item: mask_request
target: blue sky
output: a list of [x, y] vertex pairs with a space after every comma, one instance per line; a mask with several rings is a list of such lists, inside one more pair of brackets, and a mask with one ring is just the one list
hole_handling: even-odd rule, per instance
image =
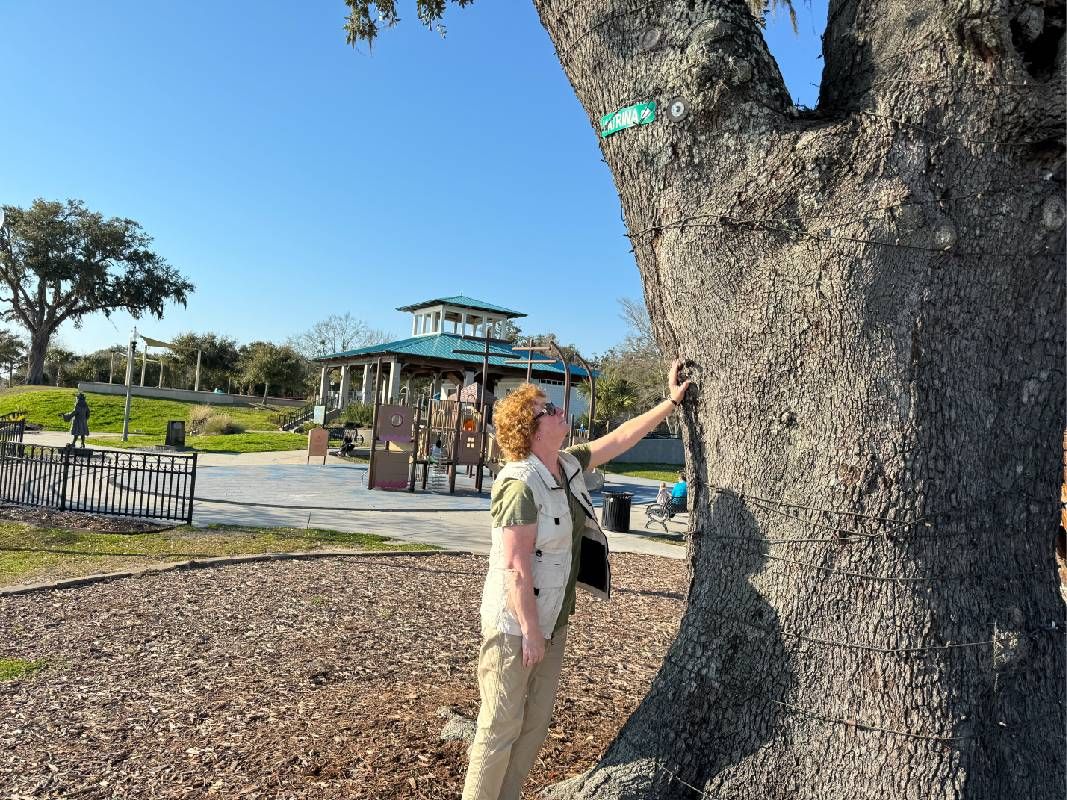
[[[0, 203], [27, 206], [35, 197], [83, 199], [93, 211], [136, 219], [155, 240], [155, 249], [198, 286], [186, 309], [170, 306], [163, 320], [144, 319], [140, 329], [160, 339], [184, 330], [216, 331], [238, 339], [282, 341], [331, 313], [348, 311], [373, 326], [406, 336], [410, 319], [393, 309], [422, 299], [461, 293], [527, 312], [526, 332], [552, 331], [591, 355], [607, 349], [626, 334], [615, 299], [641, 296], [640, 280], [620, 222], [617, 196], [591, 130], [529, 1], [483, 0], [466, 9], [449, 10], [446, 39], [417, 25], [412, 8], [400, 26], [383, 34], [370, 55], [344, 45], [342, 0], [190, 2], [36, 0], [4, 3], [0, 11]], [[798, 3], [800, 34], [794, 35], [784, 14], [771, 17], [766, 34], [794, 98], [814, 106], [821, 69], [819, 37], [826, 19], [826, 0]], [[132, 321], [127, 314], [87, 318], [80, 330], [65, 327], [59, 336], [66, 347], [82, 353], [127, 340]]]

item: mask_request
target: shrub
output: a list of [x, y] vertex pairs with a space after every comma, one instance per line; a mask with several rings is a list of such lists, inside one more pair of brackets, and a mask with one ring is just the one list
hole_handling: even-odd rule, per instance
[[373, 404], [354, 403], [345, 407], [337, 418], [337, 421], [344, 423], [352, 423], [360, 427], [370, 427], [373, 417]]
[[202, 433], [207, 420], [216, 414], [217, 410], [209, 405], [196, 405], [189, 410], [188, 419], [189, 434], [194, 435]]
[[245, 426], [239, 423], [227, 414], [223, 413], [213, 413], [204, 423], [202, 429], [202, 433], [208, 435], [226, 435], [242, 433], [245, 431]]

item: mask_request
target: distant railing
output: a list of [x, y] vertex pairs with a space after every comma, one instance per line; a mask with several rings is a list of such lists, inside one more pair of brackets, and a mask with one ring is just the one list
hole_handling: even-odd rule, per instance
[[308, 404], [299, 408], [294, 411], [279, 415], [278, 420], [279, 429], [287, 431], [291, 431], [303, 423], [312, 419], [314, 408], [313, 404]]
[[109, 515], [192, 522], [197, 454], [163, 454], [55, 447], [0, 440], [0, 501], [22, 505]]
[[[278, 419], [279, 429], [286, 431], [292, 431], [305, 423], [312, 421], [314, 414], [314, 404], [309, 404], [299, 409], [283, 415], [279, 415]], [[325, 412], [324, 419], [324, 424], [328, 424], [339, 416], [342, 410], [341, 408], [331, 407]]]

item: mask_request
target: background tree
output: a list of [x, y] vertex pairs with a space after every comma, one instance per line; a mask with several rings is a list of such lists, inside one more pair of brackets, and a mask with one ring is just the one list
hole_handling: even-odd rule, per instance
[[[637, 100], [657, 101], [656, 121], [598, 139], [619, 194], [657, 340], [665, 355], [683, 357], [696, 387], [684, 410], [693, 578], [683, 621], [650, 692], [590, 773], [559, 789], [568, 798], [852, 798], [856, 797], [1061, 798], [1065, 784], [1063, 609], [1053, 559], [1064, 420], [1064, 0], [830, 0], [818, 108], [796, 109], [750, 8], [738, 0], [533, 0], [595, 136], [602, 116]], [[349, 0], [348, 40], [367, 41], [397, 18], [393, 1]], [[436, 25], [447, 7], [444, 0], [417, 0], [420, 20]]]
[[71, 381], [76, 381], [76, 377], [72, 370], [81, 361], [81, 356], [67, 349], [57, 342], [53, 342], [46, 352], [45, 357], [45, 365], [46, 371], [43, 376], [45, 381], [58, 386], [69, 386], [74, 385]]
[[10, 305], [3, 315], [25, 327], [29, 335], [27, 382], [36, 385], [44, 380], [44, 359], [51, 337], [64, 322], [71, 321], [76, 327], [85, 315], [98, 312], [108, 315], [121, 308], [137, 318], [148, 312], [161, 319], [165, 303], [172, 301], [183, 305], [194, 287], [150, 248], [152, 240], [133, 219], [109, 218], [88, 210], [81, 201], [52, 202], [37, 198], [28, 209], [5, 205], [6, 224], [0, 230], [0, 283], [7, 294], [0, 299]]
[[241, 348], [238, 367], [240, 380], [254, 387], [263, 384], [264, 403], [272, 386], [279, 395], [290, 394], [301, 391], [307, 370], [307, 362], [296, 350], [287, 345], [278, 345], [268, 342], [256, 341]]
[[309, 329], [290, 338], [288, 344], [306, 358], [311, 359], [332, 353], [336, 353], [384, 343], [392, 338], [386, 332], [369, 327], [364, 321], [355, 318], [349, 312], [342, 315], [334, 314], [316, 323]]
[[194, 388], [198, 352], [200, 352], [200, 389], [210, 391], [215, 388], [226, 389], [234, 374], [238, 369], [240, 355], [236, 340], [221, 334], [210, 332], [200, 334], [192, 332], [185, 332], [169, 339], [173, 346], [169, 363], [180, 373], [183, 385]]
[[[612, 399], [600, 400], [600, 384], [604, 383], [604, 395], [615, 394], [622, 386], [632, 398], [624, 411], [620, 406], [620, 414], [633, 415], [639, 414], [655, 406], [667, 396], [664, 365], [665, 359], [655, 340], [647, 311], [641, 301], [623, 297], [619, 301], [622, 318], [628, 322], [628, 331], [623, 341], [598, 358], [598, 368], [602, 376], [598, 379], [598, 410], [601, 402], [606, 402], [605, 408], [612, 406]], [[678, 418], [672, 415], [665, 423], [672, 434], [677, 432]], [[614, 422], [618, 422], [625, 417], [619, 417]]]
[[[514, 339], [513, 344], [520, 346], [529, 346], [538, 347], [547, 346], [551, 343], [556, 343], [562, 353], [567, 357], [573, 360], [574, 355], [579, 352], [575, 345], [571, 344], [564, 345], [559, 343], [559, 339], [555, 333], [547, 332], [549, 333], [531, 334], [520, 334]], [[555, 355], [551, 352], [546, 352], [539, 355], [535, 353], [535, 359], [539, 357], [544, 358], [551, 358]]]
[[[107, 382], [109, 376], [114, 348], [107, 348], [80, 356], [63, 368], [64, 385], [74, 386], [83, 381], [94, 382], [98, 381]], [[125, 351], [122, 351], [122, 358], [115, 357], [115, 372], [124, 379]]]
[[498, 325], [498, 335], [500, 339], [509, 342], [516, 342], [522, 334], [521, 328], [511, 319], [506, 319]]
[[25, 357], [26, 347], [25, 341], [15, 333], [4, 329], [0, 329], [0, 368], [6, 371], [8, 376], [7, 383], [8, 387], [13, 386], [15, 371], [15, 364], [22, 361]]
[[[593, 435], [598, 435], [641, 412], [638, 390], [620, 374], [615, 372], [607, 373], [602, 372], [596, 381], [596, 402], [597, 430], [593, 431]], [[589, 383], [583, 380], [577, 384], [577, 391], [584, 397], [589, 398]], [[602, 430], [600, 422], [604, 423]]]

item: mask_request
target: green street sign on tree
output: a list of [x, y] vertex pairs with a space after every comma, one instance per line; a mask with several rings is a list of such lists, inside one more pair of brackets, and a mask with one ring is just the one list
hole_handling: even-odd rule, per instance
[[639, 103], [625, 107], [616, 111], [602, 116], [600, 120], [601, 131], [599, 135], [603, 138], [623, 130], [640, 125], [651, 124], [655, 119], [655, 111], [656, 105], [655, 101]]

